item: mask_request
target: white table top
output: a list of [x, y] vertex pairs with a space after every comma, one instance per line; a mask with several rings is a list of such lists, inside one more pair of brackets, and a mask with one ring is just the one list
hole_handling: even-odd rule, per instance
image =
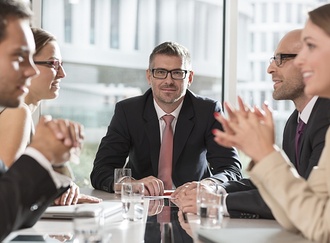
[[[280, 225], [274, 220], [252, 219], [232, 219], [225, 217], [221, 229], [211, 230], [200, 229], [197, 216], [189, 214], [187, 215], [189, 223], [181, 226], [193, 239], [196, 243], [207, 242], [221, 242], [236, 243], [240, 241], [257, 243], [266, 242], [309, 242], [298, 235], [293, 234], [282, 229]], [[111, 217], [106, 220], [106, 229], [111, 235], [109, 242], [128, 243], [140, 243], [144, 242], [145, 229], [146, 223], [146, 218], [141, 222], [127, 222], [122, 219], [121, 212], [116, 215]], [[16, 231], [12, 233], [6, 238], [4, 242], [9, 242], [18, 234], [43, 234], [72, 237], [73, 233], [73, 224], [71, 220], [41, 219], [31, 228]], [[97, 190], [89, 189], [81, 189], [82, 193], [91, 195], [102, 198], [104, 200], [111, 200], [120, 201], [120, 196]], [[203, 241], [198, 238], [198, 233], [208, 237], [211, 241]], [[52, 242], [65, 242], [63, 241], [53, 240]]]

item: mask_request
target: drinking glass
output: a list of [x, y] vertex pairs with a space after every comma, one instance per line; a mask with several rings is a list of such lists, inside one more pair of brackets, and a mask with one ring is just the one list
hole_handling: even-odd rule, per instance
[[123, 205], [122, 214], [123, 214], [123, 218], [130, 221], [138, 221], [143, 219], [144, 213], [144, 184], [139, 182], [124, 182], [123, 184], [122, 182], [121, 200]]
[[219, 191], [215, 188], [210, 187], [200, 182], [197, 188], [197, 213], [199, 217], [200, 221], [200, 226], [204, 228], [220, 228], [222, 223], [223, 215], [223, 195], [221, 191]]
[[78, 205], [75, 210], [75, 216], [73, 221], [75, 238], [74, 243], [94, 243], [98, 242], [99, 243], [103, 242], [104, 232], [104, 215], [102, 206], [97, 207], [96, 211], [94, 216], [87, 215], [86, 212], [91, 208], [87, 205]]
[[122, 182], [125, 177], [131, 177], [132, 175], [131, 169], [129, 168], [116, 168], [114, 171], [114, 191], [116, 194], [120, 194], [121, 192], [121, 188]]

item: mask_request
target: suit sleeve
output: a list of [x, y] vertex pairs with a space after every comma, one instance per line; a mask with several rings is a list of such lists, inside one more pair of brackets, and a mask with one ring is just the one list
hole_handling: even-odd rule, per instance
[[215, 120], [214, 116], [214, 112], [218, 112], [222, 113], [221, 105], [219, 102], [215, 102], [214, 109], [211, 111], [208, 131], [206, 136], [207, 150], [207, 159], [210, 166], [213, 177], [223, 182], [234, 180], [238, 180], [242, 178], [241, 169], [241, 164], [237, 152], [235, 148], [228, 148], [218, 145], [214, 140], [214, 136], [212, 132], [213, 129], [217, 129], [224, 130], [219, 122]]
[[260, 194], [257, 189], [253, 189], [253, 190], [237, 192], [229, 193], [226, 200], [227, 209], [229, 214], [231, 218], [251, 218], [258, 219], [256, 218], [274, 219], [271, 211], [267, 205], [262, 198]]
[[228, 194], [226, 200], [226, 204], [227, 210], [231, 218], [259, 218], [274, 219], [270, 209], [264, 201], [261, 196], [257, 189], [250, 179], [245, 178], [238, 181], [229, 181], [220, 185], [225, 189]]
[[54, 199], [68, 188], [65, 188], [58, 190], [49, 174], [37, 161], [26, 155], [22, 155], [7, 172], [1, 175], [0, 180], [0, 216], [0, 240], [2, 241], [11, 231], [26, 227], [31, 227], [39, 219], [41, 215]]
[[255, 185], [252, 183], [250, 179], [246, 178], [243, 178], [237, 181], [229, 181], [221, 184], [221, 185], [226, 191], [228, 193], [236, 192], [245, 191], [256, 189]]
[[113, 181], [114, 169], [123, 167], [126, 159], [129, 153], [130, 144], [130, 140], [124, 110], [120, 103], [117, 103], [114, 114], [111, 121], [106, 134], [102, 139], [95, 157], [93, 169], [90, 176], [92, 185], [96, 189], [103, 190], [109, 192], [113, 192]]

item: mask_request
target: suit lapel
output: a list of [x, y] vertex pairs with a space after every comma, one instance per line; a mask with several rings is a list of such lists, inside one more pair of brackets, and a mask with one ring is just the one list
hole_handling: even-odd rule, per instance
[[153, 96], [149, 95], [147, 98], [145, 105], [145, 109], [144, 112], [143, 117], [145, 121], [145, 133], [147, 136], [149, 141], [150, 147], [150, 157], [153, 170], [156, 176], [158, 172], [158, 171], [159, 149], [160, 151], [160, 132], [159, 123], [156, 111], [154, 107], [153, 100]]
[[173, 165], [175, 165], [176, 164], [181, 153], [193, 128], [194, 127], [194, 123], [193, 119], [195, 115], [194, 112], [192, 101], [192, 96], [189, 91], [187, 91], [177, 122], [175, 130], [174, 138], [173, 159]]
[[5, 173], [8, 169], [4, 163], [4, 162], [0, 160], [0, 176]]
[[287, 122], [284, 130], [283, 139], [283, 148], [285, 152], [289, 158], [292, 163], [295, 164], [295, 135], [297, 127], [297, 119], [298, 113], [296, 109], [289, 118]]
[[[306, 143], [305, 142], [305, 137], [309, 137], [314, 136], [312, 135], [310, 136], [309, 133], [310, 133], [312, 128], [308, 125], [314, 122], [313, 121], [315, 118], [315, 116], [318, 116], [318, 112], [316, 111], [318, 108], [320, 101], [320, 99], [317, 99], [314, 105], [307, 123], [305, 126], [301, 139], [301, 141], [299, 151], [300, 156], [299, 161], [304, 161], [308, 162], [310, 161], [305, 159], [307, 158], [302, 158], [304, 154], [303, 151], [304, 147], [305, 149], [305, 143], [308, 147], [308, 143]], [[301, 171], [305, 171], [306, 169], [309, 165], [306, 163], [301, 163], [300, 167]], [[306, 148], [307, 150], [309, 149], [307, 148]]]

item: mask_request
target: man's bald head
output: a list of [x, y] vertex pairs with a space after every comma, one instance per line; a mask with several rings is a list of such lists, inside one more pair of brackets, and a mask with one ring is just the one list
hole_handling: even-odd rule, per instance
[[286, 53], [292, 53], [296, 54], [300, 51], [302, 47], [302, 43], [300, 39], [302, 31], [302, 29], [296, 29], [287, 33], [279, 42], [276, 50], [280, 49], [283, 54], [285, 50]]

